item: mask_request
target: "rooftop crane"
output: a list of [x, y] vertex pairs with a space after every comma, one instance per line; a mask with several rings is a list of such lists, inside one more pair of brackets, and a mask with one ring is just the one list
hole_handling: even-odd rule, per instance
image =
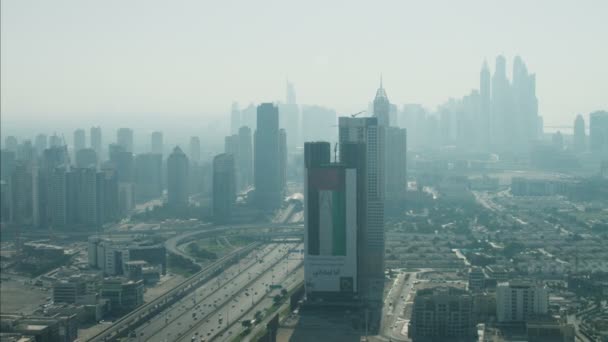
[[354, 118], [361, 114], [366, 112], [366, 110], [362, 110], [364, 111], [360, 111], [354, 114], [349, 115], [352, 117], [350, 118]]

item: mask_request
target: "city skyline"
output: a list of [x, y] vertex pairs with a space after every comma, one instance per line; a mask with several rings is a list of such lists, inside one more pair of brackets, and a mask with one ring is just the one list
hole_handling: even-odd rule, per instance
[[[545, 2], [524, 5], [520, 1], [505, 7], [474, 1], [466, 2], [444, 14], [438, 1], [423, 5], [387, 3], [383, 7], [349, 3], [348, 15], [340, 15], [345, 25], [337, 28], [330, 25], [346, 5], [325, 5], [322, 13], [314, 12], [314, 3], [288, 8], [281, 4], [269, 4], [264, 12], [241, 3], [242, 13], [225, 4], [214, 7], [216, 18], [202, 4], [179, 7], [148, 6], [135, 23], [129, 17], [141, 8], [135, 3], [112, 2], [91, 8], [69, 1], [51, 3], [2, 2], [2, 123], [9, 125], [25, 124], [51, 114], [57, 122], [78, 120], [83, 125], [97, 123], [103, 118], [112, 120], [128, 113], [140, 118], [153, 115], [163, 125], [161, 114], [169, 113], [181, 119], [229, 117], [231, 103], [236, 100], [243, 105], [283, 99], [285, 80], [295, 85], [300, 104], [319, 104], [347, 113], [358, 111], [375, 88], [381, 72], [395, 104], [419, 103], [432, 110], [452, 97], [459, 97], [478, 87], [478, 73], [485, 58], [490, 63], [499, 53], [507, 58], [507, 75], [510, 79], [514, 56], [521, 55], [538, 77], [539, 112], [548, 126], [572, 126], [572, 116], [587, 113], [607, 105], [601, 83], [608, 73], [601, 61], [608, 59], [608, 49], [598, 44], [606, 28], [599, 10], [605, 3], [591, 1], [569, 5], [551, 3], [553, 11], [547, 12]], [[380, 12], [386, 17], [381, 26], [360, 24]], [[469, 18], [458, 22], [459, 30], [447, 29], [455, 16]], [[316, 27], [305, 26], [315, 15], [319, 16]], [[244, 59], [240, 56], [249, 50], [260, 52]], [[291, 21], [288, 14], [296, 9], [300, 14]], [[517, 26], [507, 19], [516, 15], [519, 21]], [[225, 81], [232, 74], [240, 74], [239, 79]], [[569, 32], [570, 24], [578, 30], [576, 36]], [[543, 18], [543, 30], [539, 30], [537, 19]], [[387, 52], [378, 55], [372, 45]], [[440, 20], [447, 25], [428, 25]], [[71, 25], [80, 25], [75, 33]], [[404, 48], [399, 46], [404, 42], [411, 42]], [[168, 24], [156, 26], [159, 21]]]

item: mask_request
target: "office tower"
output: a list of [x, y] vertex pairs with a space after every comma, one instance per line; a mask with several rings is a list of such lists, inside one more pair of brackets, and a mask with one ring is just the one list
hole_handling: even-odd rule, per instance
[[491, 91], [492, 95], [491, 104], [491, 130], [492, 146], [502, 148], [506, 145], [506, 138], [505, 131], [510, 131], [511, 129], [508, 124], [507, 120], [510, 110], [509, 111], [510, 101], [510, 86], [506, 74], [506, 60], [504, 56], [501, 55], [496, 58], [496, 64], [494, 74], [492, 78], [492, 84]]
[[190, 138], [189, 151], [190, 161], [194, 164], [198, 164], [200, 163], [201, 151], [201, 147], [200, 140], [198, 136], [194, 136]]
[[94, 149], [97, 154], [99, 160], [103, 160], [102, 151], [102, 134], [101, 129], [98, 125], [97, 127], [91, 127], [90, 130], [90, 147]]
[[78, 129], [74, 131], [73, 136], [73, 143], [74, 153], [86, 147], [86, 134], [84, 130], [85, 129]]
[[117, 139], [116, 143], [124, 148], [125, 151], [133, 153], [134, 152], [133, 147], [134, 142], [133, 131], [129, 128], [119, 128], [117, 132]]
[[241, 110], [241, 118], [240, 122], [241, 126], [246, 126], [250, 128], [253, 132], [255, 132], [257, 123], [257, 107], [253, 104], [249, 104], [245, 109]]
[[69, 224], [73, 224], [94, 226], [98, 224], [98, 198], [97, 194], [98, 188], [97, 184], [98, 176], [95, 168], [75, 168], [66, 173], [67, 179], [67, 191], [66, 208]]
[[147, 153], [145, 154], [138, 154], [135, 159], [135, 184], [136, 201], [140, 203], [161, 197], [162, 195], [162, 176], [161, 172], [162, 168], [162, 155], [153, 153]]
[[167, 169], [168, 167], [167, 177], [168, 205], [173, 206], [187, 206], [189, 201], [188, 200], [189, 193], [188, 186], [189, 180], [188, 176], [189, 172], [189, 162], [187, 157], [177, 145], [169, 156], [167, 162]]
[[230, 220], [233, 207], [236, 201], [236, 193], [235, 160], [233, 155], [225, 153], [223, 153], [214, 157], [213, 162], [213, 195], [212, 199], [213, 203], [213, 217], [216, 222], [226, 222]]
[[240, 126], [241, 126], [241, 113], [237, 102], [233, 102], [231, 110], [230, 123], [230, 135], [237, 134]]
[[103, 208], [103, 223], [117, 220], [120, 218], [119, 193], [118, 176], [116, 170], [112, 169], [103, 169], [98, 176], [101, 180], [99, 184], [104, 189], [98, 193], [102, 197], [99, 203]]
[[481, 149], [485, 149], [489, 148], [491, 124], [491, 77], [487, 61], [484, 61], [480, 75], [480, 88], [479, 93], [480, 97], [479, 108], [480, 113], [478, 125], [479, 129], [479, 142]]
[[158, 131], [156, 131], [151, 133], [151, 152], [155, 154], [159, 154], [162, 155], [163, 153], [163, 133]]
[[393, 200], [404, 199], [407, 188], [406, 156], [407, 150], [407, 133], [406, 129], [394, 127], [387, 127], [385, 131], [386, 137], [385, 149], [386, 153], [385, 158], [386, 184], [386, 196], [387, 200]]
[[296, 94], [294, 84], [288, 81], [286, 83], [286, 104], [297, 104]]
[[27, 224], [32, 222], [33, 193], [32, 192], [32, 174], [31, 170], [25, 162], [18, 161], [15, 166], [10, 178], [11, 184], [10, 188], [12, 196], [11, 208], [12, 210], [12, 222], [19, 224]]
[[81, 168], [89, 168], [91, 167], [96, 168], [98, 163], [98, 157], [96, 151], [92, 148], [84, 148], [76, 151], [76, 167]]
[[597, 154], [608, 156], [608, 111], [597, 111], [589, 114], [589, 125], [590, 129], [589, 144], [590, 151]]
[[57, 147], [61, 147], [65, 145], [62, 138], [60, 137], [55, 133], [49, 137], [49, 148]]
[[389, 117], [389, 124], [396, 127], [399, 127], [397, 119], [398, 112], [398, 108], [397, 105], [393, 104], [390, 104]]
[[318, 106], [303, 106], [302, 111], [302, 139], [305, 141], [335, 141], [335, 128], [337, 120], [336, 117], [336, 113], [334, 110]]
[[11, 218], [12, 204], [12, 200], [10, 190], [10, 184], [2, 179], [0, 182], [0, 223], [10, 223]]
[[44, 134], [38, 134], [35, 139], [34, 146], [36, 150], [36, 152], [38, 156], [42, 155], [43, 151], [47, 148], [48, 140], [47, 136]]
[[19, 160], [25, 162], [29, 165], [31, 166], [31, 165], [37, 158], [36, 152], [31, 140], [25, 140], [20, 144], [18, 145], [17, 150], [17, 156], [16, 154], [17, 160]]
[[584, 152], [586, 149], [586, 141], [585, 124], [583, 116], [579, 114], [576, 118], [574, 122], [573, 141], [573, 147], [575, 151], [580, 152]]
[[63, 168], [55, 168], [49, 170], [47, 182], [47, 212], [48, 226], [52, 228], [66, 226], [68, 222], [67, 205], [67, 181], [66, 170]]
[[472, 341], [476, 340], [477, 334], [476, 324], [473, 312], [473, 298], [464, 290], [453, 287], [436, 287], [418, 290], [414, 300], [411, 319], [408, 333], [410, 338], [414, 341]]
[[236, 167], [238, 171], [240, 179], [237, 183], [241, 185], [241, 189], [236, 190], [242, 190], [253, 184], [253, 153], [251, 129], [247, 126], [239, 127], [239, 136], [238, 134], [239, 144], [238, 148], [239, 152], [238, 158], [236, 161]]
[[17, 138], [13, 136], [7, 136], [5, 139], [5, 144], [4, 148], [9, 151], [11, 151], [16, 153], [17, 152], [18, 142]]
[[548, 292], [546, 287], [538, 286], [533, 284], [521, 282], [515, 282], [502, 283], [498, 284], [496, 291], [496, 314], [498, 322], [524, 322], [534, 316], [547, 314], [548, 310]]
[[304, 187], [305, 203], [305, 254], [304, 258], [305, 276], [305, 290], [308, 300], [322, 299], [326, 301], [341, 301], [353, 299], [358, 293], [359, 252], [358, 239], [364, 225], [365, 177], [365, 147], [361, 144], [345, 143], [341, 148], [343, 160], [339, 163], [330, 163], [330, 144], [326, 142], [306, 142], [305, 147], [305, 183]]
[[511, 93], [512, 108], [511, 119], [513, 131], [509, 132], [509, 140], [513, 146], [519, 151], [527, 151], [530, 142], [538, 138], [537, 131], [538, 101], [536, 97], [536, 79], [535, 74], [528, 73], [527, 67], [520, 56], [515, 56], [513, 64], [513, 79]]
[[564, 148], [564, 142], [563, 137], [560, 131], [558, 131], [552, 135], [552, 143], [554, 148], [558, 151], [562, 151]]
[[255, 132], [254, 143], [254, 169], [255, 201], [257, 206], [261, 209], [267, 211], [272, 211], [280, 207], [282, 203], [282, 191], [280, 182], [279, 131], [279, 116], [278, 109], [273, 103], [264, 103], [258, 106], [257, 113], [257, 128]]
[[288, 150], [287, 143], [288, 139], [285, 129], [280, 129], [279, 132], [279, 176], [281, 193], [284, 194], [287, 184], [287, 172]]
[[408, 135], [408, 143], [411, 148], [419, 148], [425, 145], [425, 141], [428, 137], [428, 133], [425, 129], [426, 123], [426, 118], [427, 114], [425, 109], [419, 104], [405, 104], [402, 109], [400, 118], [399, 127], [407, 129]]
[[127, 215], [135, 206], [135, 169], [133, 153], [126, 151], [124, 146], [117, 144], [110, 144], [109, 147], [110, 165], [115, 169], [118, 182], [118, 211], [119, 215]]
[[133, 153], [126, 151], [122, 145], [114, 144], [110, 144], [108, 149], [109, 151], [110, 162], [115, 169], [116, 170], [119, 182], [124, 183], [130, 183], [134, 182], [134, 160]]
[[67, 167], [68, 162], [66, 158], [66, 152], [64, 147], [51, 147], [43, 151], [42, 162], [42, 167], [47, 170], [51, 170], [58, 167]]
[[0, 150], [0, 180], [4, 180], [7, 184], [11, 184], [9, 181], [14, 169], [16, 160], [16, 152], [5, 149]]
[[285, 104], [279, 104], [280, 121], [280, 127], [285, 129], [287, 134], [287, 145], [288, 151], [295, 151], [296, 147], [300, 145], [300, 125], [299, 108], [296, 101], [296, 93], [293, 84], [288, 81], [286, 84], [286, 100]]
[[[384, 180], [385, 132], [383, 126], [378, 125], [378, 118], [374, 117], [353, 118], [349, 117], [339, 117], [339, 141], [341, 145], [347, 142], [357, 142], [366, 144], [366, 217], [365, 232], [361, 234], [362, 246], [359, 252], [364, 261], [359, 270], [361, 290], [364, 299], [374, 306], [381, 304], [384, 281], [384, 200], [385, 178]], [[340, 150], [341, 156], [344, 151]]]
[[239, 139], [238, 135], [229, 135], [231, 136], [226, 136], [224, 142], [224, 153], [226, 153], [231, 154], [235, 156], [239, 154]]
[[385, 89], [383, 88], [382, 79], [380, 80], [380, 86], [377, 90], [376, 95], [373, 102], [373, 115], [378, 118], [378, 125], [385, 127], [388, 127], [390, 124], [390, 103], [387, 96]]
[[240, 159], [239, 142], [239, 136], [235, 134], [236, 135], [227, 136], [225, 137], [224, 146], [224, 153], [232, 155], [235, 162], [235, 168], [236, 190], [239, 191], [241, 190], [243, 186], [241, 182], [240, 170], [236, 161]]
[[287, 135], [287, 147], [289, 151], [294, 151], [299, 144], [299, 107], [295, 104], [279, 104], [280, 120], [280, 127], [286, 131]]

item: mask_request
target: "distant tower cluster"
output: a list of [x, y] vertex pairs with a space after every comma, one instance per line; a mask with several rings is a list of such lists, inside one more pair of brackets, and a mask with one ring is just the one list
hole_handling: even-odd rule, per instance
[[[495, 70], [491, 82], [491, 89], [488, 89], [487, 78], [489, 71], [485, 62], [481, 72], [480, 83], [483, 120], [479, 120], [484, 126], [486, 121], [485, 116], [489, 114], [490, 130], [490, 144], [500, 151], [516, 151], [523, 152], [527, 151], [531, 143], [539, 137], [538, 132], [543, 130], [539, 127], [538, 104], [536, 93], [536, 79], [535, 74], [529, 74], [527, 68], [520, 56], [515, 57], [513, 64], [513, 79], [511, 83], [506, 75], [506, 60], [504, 56], [497, 56]], [[486, 112], [489, 94], [491, 94], [490, 103], [490, 113]]]

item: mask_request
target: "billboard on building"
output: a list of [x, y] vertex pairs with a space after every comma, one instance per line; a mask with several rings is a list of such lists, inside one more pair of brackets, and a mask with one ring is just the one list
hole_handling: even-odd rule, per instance
[[356, 169], [348, 169], [338, 165], [307, 169], [305, 221], [306, 230], [305, 243], [305, 280], [307, 293], [324, 292], [349, 294], [357, 292], [357, 252], [356, 247], [357, 235], [357, 198]]

